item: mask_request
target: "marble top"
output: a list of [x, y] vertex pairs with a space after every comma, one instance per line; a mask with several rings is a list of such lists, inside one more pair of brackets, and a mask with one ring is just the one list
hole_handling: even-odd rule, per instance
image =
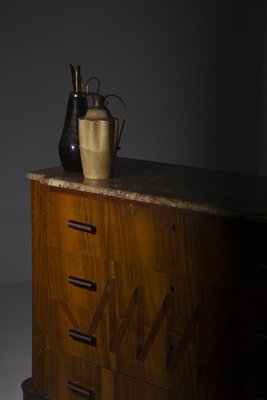
[[44, 185], [103, 195], [140, 202], [161, 205], [184, 210], [198, 211], [214, 215], [226, 216], [240, 219], [267, 222], [267, 178], [253, 175], [245, 175], [199, 168], [123, 158], [117, 158], [113, 178], [105, 180], [93, 180], [85, 179], [82, 174], [65, 172], [61, 167], [56, 167], [28, 172], [27, 177], [32, 180], [40, 181]]

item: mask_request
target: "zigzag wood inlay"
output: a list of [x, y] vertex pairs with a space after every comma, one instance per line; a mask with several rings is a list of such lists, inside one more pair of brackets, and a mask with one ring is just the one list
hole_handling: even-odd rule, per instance
[[[144, 338], [144, 287], [138, 286], [135, 288], [125, 313], [120, 322], [116, 315], [116, 283], [115, 279], [110, 279], [106, 285], [89, 326], [88, 335], [95, 337], [98, 326], [104, 315], [105, 306], [109, 305], [109, 329], [110, 337], [109, 350], [114, 353], [117, 353], [127, 329], [136, 311], [137, 315], [137, 327], [136, 331], [137, 345], [137, 360], [144, 363], [165, 318], [167, 319], [166, 346], [166, 367], [169, 372], [174, 371], [187, 347], [188, 344], [196, 329], [199, 319], [200, 302], [198, 303], [191, 316], [189, 317], [183, 333], [179, 335], [179, 339], [178, 344], [174, 330], [174, 293], [167, 293], [155, 317], [150, 330], [146, 338]], [[60, 302], [65, 313], [73, 325], [78, 330], [78, 325], [69, 308], [66, 304]]]

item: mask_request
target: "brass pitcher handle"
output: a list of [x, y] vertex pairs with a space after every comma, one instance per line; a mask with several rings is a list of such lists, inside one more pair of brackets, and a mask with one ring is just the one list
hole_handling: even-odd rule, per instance
[[85, 92], [87, 96], [90, 94], [89, 87], [89, 82], [92, 80], [96, 80], [98, 83], [97, 92], [96, 90], [97, 95], [99, 93], [100, 85], [100, 80], [96, 77], [90, 77], [87, 81], [85, 87]]
[[105, 97], [105, 102], [108, 97], [115, 97], [120, 101], [123, 106], [124, 110], [124, 114], [123, 116], [122, 123], [118, 139], [118, 142], [117, 149], [120, 149], [119, 145], [122, 133], [126, 119], [126, 105], [122, 98], [119, 96], [115, 94], [110, 94], [106, 96]]

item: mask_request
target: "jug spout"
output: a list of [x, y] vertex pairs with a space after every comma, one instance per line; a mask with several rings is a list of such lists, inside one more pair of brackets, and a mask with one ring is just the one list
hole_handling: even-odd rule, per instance
[[105, 104], [105, 97], [97, 93], [93, 92], [89, 93], [91, 95], [93, 102], [93, 107], [104, 108], [106, 108], [104, 102]]
[[93, 103], [88, 109], [87, 112], [84, 117], [86, 119], [97, 120], [101, 119], [105, 120], [109, 120], [113, 118], [109, 110], [105, 105], [105, 97], [99, 94], [94, 92], [90, 92], [89, 95], [92, 97]]

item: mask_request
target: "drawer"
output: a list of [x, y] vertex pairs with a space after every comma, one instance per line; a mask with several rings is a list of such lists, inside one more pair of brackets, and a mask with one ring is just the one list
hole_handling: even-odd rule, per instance
[[73, 357], [67, 356], [59, 352], [48, 350], [49, 360], [49, 380], [47, 393], [50, 400], [77, 400], [86, 398], [96, 400], [125, 400], [126, 398], [130, 400], [187, 400], [183, 397], [179, 397], [175, 394], [157, 387], [129, 377], [119, 373], [115, 373], [99, 366]]
[[84, 289], [77, 287], [77, 302], [72, 294], [70, 302], [54, 300], [50, 300], [49, 312], [51, 324], [48, 333], [48, 342], [50, 347], [67, 354], [99, 364], [104, 367], [117, 371], [185, 396], [193, 396], [197, 372], [198, 309], [200, 290], [195, 284], [169, 275], [126, 264], [114, 262], [108, 262], [109, 278], [102, 287], [102, 293], [93, 298], [94, 293], [87, 293]]
[[92, 332], [89, 328], [90, 323], [94, 314], [91, 309], [89, 303], [88, 307], [84, 306], [83, 308], [72, 304], [50, 299], [48, 304], [49, 306], [49, 319], [51, 323], [48, 328], [47, 339], [48, 346], [54, 349], [58, 349], [64, 353], [97, 363], [105, 367], [115, 369], [117, 368], [117, 360], [113, 353], [109, 353], [109, 332], [108, 309], [106, 309], [99, 322], [96, 332]]
[[231, 287], [239, 289], [249, 287], [252, 276], [257, 266], [256, 238], [252, 231], [246, 226], [241, 223], [235, 223], [228, 220], [205, 218], [206, 217], [187, 216], [185, 219], [185, 234], [186, 248], [187, 270], [189, 278], [208, 284], [224, 287]]
[[105, 257], [105, 239], [103, 217], [103, 211], [102, 202], [91, 198], [50, 191], [48, 194], [48, 244], [56, 247], [84, 252], [88, 254], [92, 257]]
[[259, 245], [257, 253], [258, 257], [257, 267], [256, 267], [254, 272], [253, 279], [251, 279], [252, 293], [255, 300], [254, 308], [254, 312], [256, 311], [258, 321], [257, 328], [257, 332], [262, 336], [267, 338], [267, 281], [267, 235], [266, 230], [264, 231], [259, 230], [258, 237], [259, 237], [257, 241]]
[[147, 207], [142, 207], [132, 203], [126, 204], [111, 202], [105, 203], [106, 222], [108, 220], [107, 231], [107, 251], [109, 260], [131, 263], [150, 269], [167, 272], [173, 272], [177, 274], [182, 274], [185, 267], [185, 251], [183, 229], [183, 216], [174, 213], [168, 209], [154, 209]]
[[142, 266], [146, 268], [161, 271], [172, 272], [185, 275], [183, 271], [185, 267], [185, 249], [183, 235], [183, 217], [168, 210], [157, 210], [147, 207], [136, 206], [131, 203], [123, 204], [122, 202], [102, 201], [87, 197], [78, 196], [55, 192], [49, 192], [48, 197], [48, 244], [55, 247], [80, 251], [88, 254], [92, 257], [98, 257], [109, 260], [129, 263]]
[[256, 371], [255, 378], [254, 376], [255, 382], [255, 386], [257, 389], [257, 394], [259, 398], [266, 398], [267, 396], [267, 385], [266, 376], [267, 354], [267, 335], [261, 335], [258, 339], [258, 355]]
[[[266, 363], [267, 365], [267, 336], [261, 335], [253, 335], [252, 339], [246, 336], [241, 349], [240, 357], [237, 370], [232, 383], [233, 390], [237, 399], [251, 400], [252, 399], [263, 400], [267, 398]], [[244, 323], [252, 323], [245, 318]], [[240, 348], [236, 350], [240, 352]]]
[[57, 247], [47, 246], [47, 266], [49, 293], [50, 297], [77, 307], [90, 306], [94, 311], [104, 291], [109, 278], [109, 270], [107, 261], [100, 258], [93, 258], [86, 253], [62, 249]]
[[246, 313], [252, 315], [255, 322], [254, 327], [258, 334], [267, 337], [267, 281], [267, 264], [261, 262], [259, 263], [251, 280], [251, 284], [249, 293], [244, 293], [244, 308]]
[[252, 351], [257, 351], [258, 344], [262, 340], [259, 338], [267, 337], [267, 317], [266, 319], [267, 311], [267, 236], [262, 234], [260, 231], [254, 235], [257, 239], [257, 243], [255, 247], [255, 265], [253, 269], [251, 269], [248, 282], [246, 289], [241, 292], [242, 311], [243, 323], [246, 327], [247, 334]]
[[189, 317], [197, 307], [201, 299], [202, 291], [200, 285], [196, 282], [185, 279], [174, 274], [167, 274], [163, 272], [154, 271], [124, 263], [115, 262], [109, 266], [112, 267], [111, 275], [115, 280], [115, 285], [117, 293], [118, 307], [118, 312], [121, 319], [125, 314], [133, 294], [139, 290], [138, 294], [143, 299], [144, 315], [144, 323], [148, 328], [152, 326], [154, 320], [167, 295], [173, 303], [173, 311], [175, 314], [175, 320], [180, 321], [187, 321]]
[[259, 399], [264, 399], [267, 395], [266, 373], [267, 357], [267, 276], [266, 259], [261, 252], [258, 265], [251, 280], [250, 291], [243, 292], [242, 301], [242, 333], [243, 331], [241, 347], [243, 355], [239, 362], [243, 367], [238, 377], [238, 384], [241, 390], [255, 394], [256, 392]]

